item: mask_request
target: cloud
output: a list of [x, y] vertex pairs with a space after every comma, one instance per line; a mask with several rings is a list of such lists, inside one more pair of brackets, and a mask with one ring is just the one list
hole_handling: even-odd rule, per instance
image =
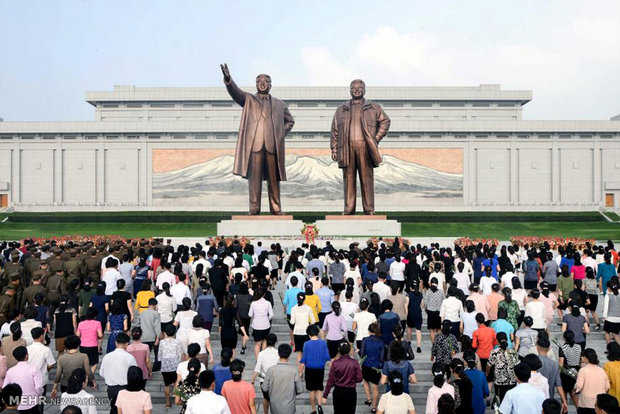
[[[504, 89], [533, 89], [535, 98], [525, 109], [525, 118], [532, 119], [538, 118], [557, 119], [562, 117], [572, 119], [600, 118], [600, 107], [609, 108], [609, 117], [620, 111], [620, 50], [620, 27], [617, 23], [617, 13], [601, 13], [591, 8], [585, 8], [564, 24], [550, 27], [548, 31], [532, 40], [527, 38], [505, 41], [451, 33], [420, 31], [403, 31], [389, 25], [384, 25], [362, 35], [348, 52], [337, 56], [328, 47], [318, 46], [304, 47], [301, 52], [301, 57], [309, 83], [319, 85], [342, 85], [359, 76], [370, 85], [470, 86], [485, 83], [500, 83]], [[606, 77], [609, 89], [618, 93], [603, 93], [602, 98], [591, 92]], [[598, 105], [599, 109], [595, 116], [591, 108]]]

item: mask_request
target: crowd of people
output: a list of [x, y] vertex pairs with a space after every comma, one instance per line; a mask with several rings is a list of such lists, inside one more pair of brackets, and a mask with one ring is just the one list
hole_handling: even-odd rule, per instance
[[[156, 239], [91, 242], [13, 242], [0, 245], [0, 280], [4, 291], [0, 298], [0, 400], [6, 412], [42, 413], [46, 402], [57, 401], [64, 412], [95, 414], [98, 408], [121, 414], [151, 414], [154, 406], [145, 386], [156, 377], [163, 380], [165, 406], [179, 405], [182, 413], [256, 413], [259, 399], [265, 414], [295, 413], [298, 396], [307, 390], [312, 414], [321, 413], [330, 398], [335, 413], [414, 413], [415, 367], [421, 357], [430, 358], [432, 384], [426, 392], [426, 414], [481, 414], [491, 407], [503, 414], [564, 413], [572, 403], [580, 414], [617, 414], [620, 391], [620, 290], [618, 254], [611, 240], [604, 245], [564, 246], [499, 246], [478, 244], [471, 246], [407, 245], [404, 241], [352, 243], [347, 250], [304, 244], [287, 252], [278, 245], [222, 240], [187, 246]], [[597, 352], [586, 344], [590, 329], [605, 332], [607, 361], [602, 368]], [[281, 306], [290, 334], [271, 332], [276, 311]], [[101, 384], [105, 383], [110, 407], [101, 407], [91, 392]], [[216, 332], [222, 351], [214, 356], [211, 334]], [[252, 373], [243, 374], [248, 357], [256, 362]], [[555, 322], [561, 327], [561, 338], [556, 338], [550, 329]], [[357, 404], [360, 382], [365, 403]]]

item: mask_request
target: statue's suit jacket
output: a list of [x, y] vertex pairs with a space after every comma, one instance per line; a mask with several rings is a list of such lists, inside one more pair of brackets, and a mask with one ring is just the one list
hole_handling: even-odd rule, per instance
[[[366, 144], [372, 161], [373, 167], [377, 167], [383, 161], [378, 149], [378, 143], [387, 133], [389, 129], [391, 121], [380, 105], [368, 100], [364, 100], [362, 104], [362, 127]], [[342, 105], [338, 107], [334, 115], [331, 128], [331, 151], [337, 155], [337, 160], [339, 168], [348, 168], [350, 147], [349, 144], [350, 137], [351, 105], [349, 100]]]
[[[259, 96], [245, 92], [238, 87], [232, 79], [226, 85], [228, 91], [234, 101], [243, 107], [234, 161], [233, 174], [248, 178], [249, 163], [256, 131], [261, 114], [262, 108]], [[294, 120], [285, 103], [278, 99], [271, 96], [271, 119], [273, 127], [274, 138], [279, 177], [279, 181], [286, 181], [285, 160], [285, 137], [292, 128], [294, 124]], [[265, 175], [264, 179], [268, 179]]]

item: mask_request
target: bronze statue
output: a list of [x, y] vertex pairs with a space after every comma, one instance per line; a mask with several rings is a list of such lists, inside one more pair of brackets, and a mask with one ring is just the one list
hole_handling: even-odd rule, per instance
[[249, 186], [249, 215], [260, 215], [262, 182], [263, 178], [267, 180], [271, 215], [282, 215], [280, 196], [280, 181], [286, 181], [285, 160], [285, 136], [293, 128], [294, 120], [285, 103], [269, 94], [271, 87], [271, 79], [269, 75], [259, 74], [256, 79], [257, 93], [253, 95], [240, 89], [231, 78], [227, 64], [221, 65], [224, 81], [230, 95], [234, 101], [243, 107], [238, 139], [235, 154], [233, 173], [247, 179]]
[[331, 130], [331, 149], [332, 159], [338, 163], [339, 168], [343, 168], [344, 194], [344, 215], [350, 215], [355, 214], [356, 206], [356, 176], [359, 174], [363, 208], [365, 215], [374, 215], [374, 168], [381, 164], [382, 158], [378, 149], [378, 143], [388, 132], [391, 121], [379, 104], [364, 99], [365, 91], [365, 83], [359, 79], [351, 81], [350, 87], [351, 99], [337, 108], [333, 118]]

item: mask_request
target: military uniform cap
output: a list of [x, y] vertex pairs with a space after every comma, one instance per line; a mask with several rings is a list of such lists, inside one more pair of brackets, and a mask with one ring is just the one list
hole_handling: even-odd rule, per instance
[[42, 274], [38, 272], [36, 272], [32, 275], [32, 279], [35, 280], [41, 280], [42, 278]]
[[97, 253], [97, 249], [93, 247], [94, 248], [90, 248], [89, 253], [89, 254], [93, 255]]

